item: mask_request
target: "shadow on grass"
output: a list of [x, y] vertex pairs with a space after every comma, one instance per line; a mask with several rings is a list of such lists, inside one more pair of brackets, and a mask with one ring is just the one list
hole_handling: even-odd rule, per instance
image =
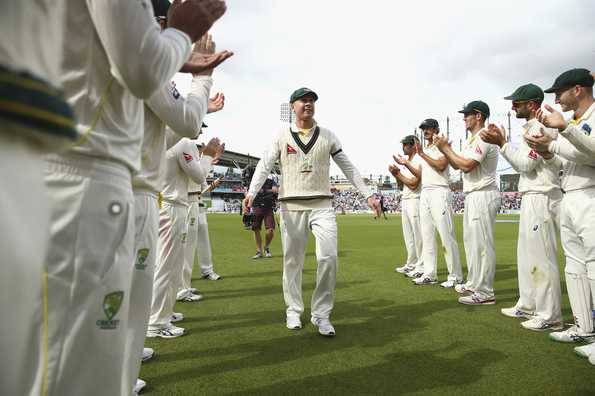
[[[456, 302], [436, 300], [415, 304], [398, 305], [386, 300], [360, 302], [356, 301], [341, 302], [337, 305], [335, 326], [339, 335], [332, 339], [322, 337], [315, 332], [312, 326], [308, 325], [300, 331], [282, 330], [283, 336], [266, 340], [259, 340], [200, 350], [189, 350], [163, 354], [152, 364], [157, 364], [196, 359], [201, 356], [205, 356], [221, 358], [242, 355], [239, 359], [206, 364], [197, 361], [196, 366], [191, 369], [167, 373], [146, 379], [157, 385], [228, 372], [280, 364], [309, 358], [314, 356], [334, 354], [339, 351], [355, 347], [380, 347], [385, 346], [431, 325], [427, 317], [439, 311], [453, 307]], [[276, 323], [280, 326], [284, 326], [284, 322], [277, 311], [264, 311], [242, 315], [231, 315], [215, 318], [210, 322], [226, 321], [225, 326], [218, 324], [214, 326], [197, 328], [197, 337], [206, 331], [244, 327], [264, 326]], [[419, 371], [433, 360], [431, 356], [438, 351], [406, 354], [387, 355], [388, 361], [417, 366]], [[331, 367], [339, 371], [330, 377], [341, 375], [342, 363], [334, 361]], [[462, 367], [463, 362], [469, 363], [472, 357], [466, 356], [455, 364]], [[415, 373], [410, 372], [411, 377], [421, 377]], [[492, 355], [489, 360], [493, 360], [501, 357]], [[489, 350], [479, 352], [489, 356]], [[406, 363], [406, 359], [419, 361]], [[446, 364], [442, 360], [436, 367]], [[228, 323], [238, 319], [237, 323]], [[353, 375], [350, 370], [346, 375]], [[432, 369], [432, 375], [436, 375]], [[475, 366], [479, 367], [476, 361]]]

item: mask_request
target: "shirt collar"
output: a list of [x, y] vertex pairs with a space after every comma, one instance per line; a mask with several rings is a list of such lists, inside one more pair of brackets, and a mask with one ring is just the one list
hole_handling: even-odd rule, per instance
[[583, 121], [589, 118], [595, 110], [595, 101], [586, 111], [579, 120], [574, 120], [574, 119], [570, 121], [570, 124], [578, 124]]

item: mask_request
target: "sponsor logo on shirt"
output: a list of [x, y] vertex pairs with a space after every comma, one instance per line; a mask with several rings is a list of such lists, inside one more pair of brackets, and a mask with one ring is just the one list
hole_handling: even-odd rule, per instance
[[180, 98], [181, 95], [180, 94], [176, 87], [175, 83], [172, 80], [171, 85], [171, 91], [172, 95], [176, 100]]
[[291, 145], [287, 144], [287, 154], [297, 154], [297, 152]]
[[184, 152], [183, 153], [184, 158], [187, 163], [192, 161], [193, 159], [192, 155], [188, 154]]
[[483, 154], [483, 153], [480, 147], [478, 146], [476, 146], [475, 151], [477, 153], [481, 155]]
[[592, 129], [587, 123], [583, 124], [582, 129], [587, 136], [590, 136]]
[[531, 150], [528, 155], [529, 158], [533, 160], [536, 160], [538, 156], [537, 152], [535, 150]]

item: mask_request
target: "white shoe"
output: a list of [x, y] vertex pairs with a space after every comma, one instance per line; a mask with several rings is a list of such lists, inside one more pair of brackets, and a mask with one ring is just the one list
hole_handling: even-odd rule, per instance
[[202, 278], [205, 279], [209, 280], [214, 281], [221, 279], [221, 276], [214, 272], [212, 272], [209, 274], [203, 275]]
[[154, 355], [154, 351], [152, 348], [144, 347], [142, 352], [141, 361], [141, 362], [145, 362], [151, 359]]
[[151, 329], [147, 330], [146, 336], [149, 338], [153, 338], [157, 337], [166, 339], [179, 337], [185, 334], [185, 329], [170, 324], [169, 326], [164, 328], [158, 329]]
[[457, 293], [462, 294], [472, 294], [473, 292], [473, 291], [465, 286], [466, 285], [462, 283], [460, 284], [455, 285], [454, 289]]
[[272, 255], [269, 248], [265, 248], [265, 257], [267, 258], [271, 258], [272, 256]]
[[197, 302], [203, 299], [203, 296], [200, 294], [194, 294], [189, 292], [184, 295], [178, 298], [177, 297], [177, 301], [184, 302]]
[[328, 318], [316, 318], [312, 317], [311, 319], [311, 323], [318, 328], [319, 335], [320, 334], [324, 336], [331, 337], [335, 336], [335, 330]]
[[419, 278], [419, 277], [423, 276], [423, 272], [412, 270], [404, 274], [407, 276], [407, 277], [415, 279], [415, 278]]
[[179, 322], [183, 320], [184, 318], [184, 317], [183, 313], [178, 313], [174, 312], [171, 317], [170, 322], [173, 323]]
[[406, 265], [399, 267], [395, 268], [395, 271], [399, 273], [406, 274], [414, 269], [415, 268], [408, 265]]
[[192, 288], [187, 289], [190, 293], [195, 294], [200, 294], [200, 293], [197, 288], [196, 288], [190, 287]]
[[595, 334], [591, 333], [586, 333], [580, 332], [576, 325], [574, 325], [567, 329], [567, 330], [549, 333], [550, 340], [558, 342], [568, 343], [585, 342], [592, 340]]
[[292, 315], [288, 315], [286, 318], [286, 327], [291, 330], [298, 330], [302, 328], [302, 324], [301, 320], [299, 316]]
[[428, 277], [422, 276], [418, 278], [415, 278], [413, 281], [414, 284], [419, 285], [433, 285], [438, 283], [439, 282], [435, 279], [430, 278]]
[[574, 350], [577, 355], [581, 357], [588, 358], [589, 358], [593, 355], [595, 355], [595, 343], [575, 347]]
[[467, 305], [492, 305], [496, 303], [495, 297], [489, 298], [485, 298], [476, 293], [473, 293], [473, 294], [460, 297], [458, 300], [459, 303]]
[[453, 288], [457, 285], [461, 283], [453, 280], [448, 280], [446, 281], [441, 283], [440, 286], [444, 288]]
[[559, 322], [557, 323], [550, 323], [540, 318], [535, 318], [527, 320], [521, 323], [521, 326], [526, 329], [536, 331], [543, 331], [556, 330], [558, 331], [563, 329], [563, 324]]
[[502, 308], [501, 311], [502, 314], [508, 317], [515, 318], [524, 318], [531, 319], [534, 315], [531, 313], [526, 312], [521, 310], [519, 310], [515, 307], [512, 307], [508, 308]]
[[262, 252], [258, 251], [257, 251], [255, 255], [251, 258], [254, 259], [259, 259], [263, 257], [263, 256]]
[[146, 386], [146, 382], [141, 379], [137, 379], [136, 383], [134, 387], [134, 392], [135, 394], [139, 394]]

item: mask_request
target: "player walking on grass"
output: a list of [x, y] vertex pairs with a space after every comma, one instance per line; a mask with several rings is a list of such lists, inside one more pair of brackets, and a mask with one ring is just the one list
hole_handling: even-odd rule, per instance
[[[564, 331], [551, 333], [550, 338], [555, 341], [564, 342], [575, 342], [591, 340], [594, 334], [592, 312], [593, 303], [595, 299], [595, 152], [588, 147], [593, 147], [593, 135], [592, 131], [595, 126], [595, 101], [593, 97], [593, 76], [585, 69], [571, 69], [557, 77], [552, 87], [546, 90], [547, 93], [555, 93], [555, 102], [561, 106], [562, 111], [574, 111], [572, 119], [568, 123], [561, 113], [546, 105], [546, 111], [540, 110], [536, 116], [545, 126], [558, 129], [559, 135], [557, 139], [547, 134], [526, 138], [530, 147], [539, 152], [553, 153], [563, 158], [563, 169], [562, 188], [564, 192], [560, 211], [561, 239], [566, 259], [565, 271], [568, 294], [575, 322], [573, 326]], [[595, 345], [574, 348], [580, 356], [588, 356], [591, 362], [595, 364]]]
[[460, 169], [463, 173], [463, 189], [466, 194], [464, 220], [464, 240], [468, 271], [467, 283], [454, 286], [458, 293], [467, 294], [459, 298], [459, 303], [471, 305], [484, 305], [495, 304], [495, 297], [493, 288], [496, 260], [493, 230], [496, 217], [501, 201], [500, 195], [496, 183], [496, 171], [498, 160], [498, 147], [482, 141], [479, 134], [484, 130], [486, 121], [490, 114], [489, 106], [481, 101], [472, 101], [459, 112], [463, 114], [466, 128], [471, 134], [461, 154], [456, 154], [444, 136], [437, 137], [434, 142], [455, 169]]
[[522, 195], [517, 255], [519, 298], [515, 306], [501, 309], [503, 315], [530, 319], [521, 323], [522, 327], [535, 331], [558, 330], [562, 328], [560, 279], [557, 260], [557, 236], [559, 229], [559, 208], [562, 195], [559, 178], [562, 163], [558, 157], [545, 152], [540, 156], [526, 144], [524, 137], [541, 135], [544, 126], [535, 118], [544, 97], [543, 90], [534, 84], [528, 84], [520, 87], [511, 95], [505, 98], [512, 101], [512, 108], [518, 118], [526, 120], [521, 137], [520, 147], [516, 148], [507, 143], [504, 130], [490, 124], [487, 130], [480, 133], [482, 141], [500, 146], [500, 152], [516, 171], [520, 173], [519, 191]]
[[332, 204], [333, 195], [330, 190], [329, 171], [331, 157], [345, 175], [367, 199], [369, 205], [378, 215], [379, 211], [378, 203], [369, 192], [360, 175], [344, 152], [338, 139], [330, 130], [318, 126], [314, 119], [315, 105], [318, 95], [308, 88], [301, 88], [292, 93], [290, 102], [296, 115], [296, 125], [282, 129], [257, 165], [248, 193], [243, 203], [245, 213], [253, 204], [254, 198], [278, 160], [281, 168], [282, 184], [279, 191], [282, 242], [284, 257], [283, 284], [284, 298], [287, 306], [286, 317], [286, 324], [289, 329], [298, 329], [302, 327], [301, 316], [305, 310], [302, 295], [302, 274], [306, 248], [310, 230], [316, 239], [317, 279], [311, 303], [311, 321], [318, 329], [319, 333], [325, 336], [335, 336], [335, 330], [330, 321], [331, 312], [333, 308], [337, 266], [337, 227], [335, 214]]
[[[419, 214], [419, 200], [421, 188], [421, 177], [415, 176], [406, 166], [402, 171], [396, 165], [390, 165], [389, 170], [394, 177], [403, 184], [403, 191], [401, 195], [401, 212], [403, 235], [407, 252], [407, 257], [405, 265], [395, 269], [397, 272], [405, 274], [412, 272], [419, 272], [423, 273], [422, 248], [422, 241], [421, 228]], [[415, 150], [416, 136], [410, 135], [401, 140], [403, 153], [407, 156], [406, 161], [412, 166], [419, 170], [420, 167], [420, 160]], [[406, 165], [404, 157], [394, 157], [397, 162], [402, 165]]]

